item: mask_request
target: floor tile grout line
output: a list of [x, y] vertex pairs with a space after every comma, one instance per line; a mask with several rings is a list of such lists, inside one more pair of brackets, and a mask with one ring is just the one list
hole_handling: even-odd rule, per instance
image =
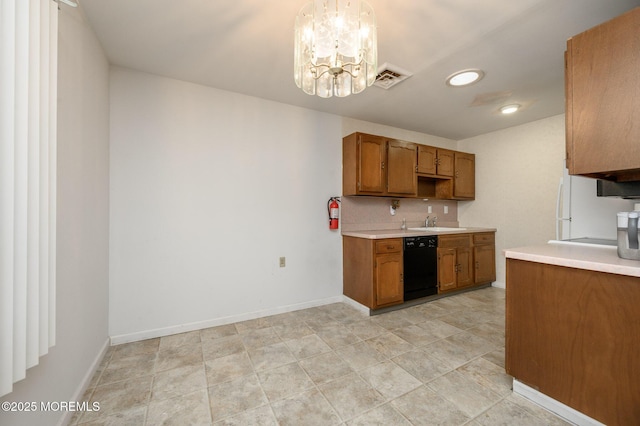
[[[358, 370], [354, 370], [354, 373], [374, 391], [383, 397], [384, 401], [376, 405], [370, 409], [358, 414], [352, 418], [345, 419], [344, 422], [350, 421], [378, 408], [387, 404], [391, 404], [395, 400], [413, 391], [421, 386], [427, 385], [393, 361], [393, 357], [382, 354], [385, 358], [385, 359], [367, 367]], [[366, 378], [362, 376], [362, 372], [380, 365], [387, 362], [391, 362], [392, 363], [420, 382], [420, 385], [404, 393], [393, 398], [387, 398], [375, 388], [371, 386]], [[383, 326], [387, 333], [391, 333], [410, 345], [412, 346], [412, 350], [418, 349], [418, 347], [392, 332], [398, 328], [392, 329], [388, 329]], [[411, 423], [405, 416], [394, 407], [394, 410], [400, 414], [404, 418]], [[398, 354], [396, 357], [402, 355], [407, 352], [403, 352], [402, 354]], [[376, 336], [368, 340], [376, 338]], [[366, 340], [362, 340], [362, 342], [366, 342]], [[384, 333], [380, 335], [386, 334]], [[361, 342], [357, 342], [356, 344]]]
[[[256, 376], [258, 383], [265, 398], [267, 402], [263, 405], [252, 408], [255, 409], [260, 408], [268, 405], [271, 412], [276, 420], [278, 421], [272, 404], [286, 399], [290, 399], [296, 396], [294, 395], [289, 395], [280, 399], [275, 400], [271, 401], [267, 395], [266, 391], [264, 389], [263, 384], [260, 378], [259, 372], [255, 370], [255, 364], [251, 358], [249, 354], [249, 349], [242, 339], [241, 340], [244, 348], [244, 352], [248, 354], [247, 355], [251, 364], [252, 368], [252, 374]], [[281, 367], [287, 365], [295, 363], [303, 371], [305, 375], [314, 386], [304, 390], [302, 393], [306, 392], [314, 388], [324, 399], [331, 407], [338, 417], [342, 420], [339, 414], [327, 399], [318, 386], [311, 378], [308, 374], [306, 370], [299, 364], [301, 360], [307, 359], [324, 354], [325, 353], [321, 353], [302, 359], [297, 359], [294, 355], [294, 360], [290, 363], [264, 370], [262, 372], [273, 370]], [[276, 333], [281, 341], [278, 343], [283, 343], [289, 352], [291, 350], [287, 347], [283, 338]], [[231, 418], [241, 413], [237, 413], [220, 419], [218, 420], [223, 420], [229, 418]], [[231, 381], [235, 379], [231, 379], [227, 381]], [[263, 346], [259, 348], [261, 348], [269, 345]], [[318, 337], [322, 340], [320, 336]], [[204, 353], [203, 358], [204, 360]]]
[[505, 400], [508, 396], [509, 395], [500, 395], [500, 399], [485, 409], [475, 416], [472, 417], [466, 422], [462, 425], [467, 425], [479, 418], [484, 414]]
[[[302, 359], [298, 359], [294, 354], [295, 361], [302, 370], [313, 385], [313, 387], [329, 406], [341, 421], [339, 424], [343, 424], [347, 421], [341, 417], [339, 412], [336, 408], [322, 391], [319, 384], [314, 381], [309, 375], [302, 365], [300, 365], [300, 361], [312, 358], [316, 356], [320, 356], [331, 352], [336, 356], [341, 359], [341, 357], [336, 353], [335, 348], [331, 347], [321, 336], [317, 336], [330, 348], [330, 351], [318, 354], [308, 357]], [[303, 321], [307, 327], [309, 327], [313, 332], [313, 334], [317, 335], [317, 331], [310, 327], [305, 320]], [[336, 378], [333, 380], [337, 380], [340, 378]], [[284, 398], [282, 399], [292, 398], [291, 397]], [[331, 381], [322, 384], [330, 383]], [[272, 404], [270, 401], [270, 405]]]
[[205, 388], [207, 400], [208, 414], [209, 420], [212, 426], [214, 422], [211, 403], [211, 395], [209, 390], [210, 388], [209, 378], [207, 372], [207, 367], [205, 359], [205, 354], [203, 340], [202, 329], [199, 330], [200, 348], [202, 359], [203, 368], [204, 370], [206, 387]]
[[[469, 419], [465, 424], [464, 422], [465, 425], [469, 424], [475, 420], [480, 417], [485, 413], [492, 409], [499, 404], [506, 400], [509, 396], [510, 395], [500, 395], [500, 399], [493, 404], [492, 404], [484, 410], [483, 410], [479, 413], [473, 417]], [[519, 406], [518, 408], [517, 406], [518, 410], [522, 410]]]
[[[493, 406], [504, 399], [504, 396], [496, 393], [482, 385], [482, 384], [475, 382], [481, 386], [485, 389], [493, 394], [497, 395], [499, 397], [497, 402], [491, 404], [488, 408], [473, 416], [469, 415], [470, 419], [471, 420], [476, 418]], [[466, 415], [467, 413], [462, 410], [456, 402], [452, 400], [445, 395], [443, 395], [438, 391], [432, 387], [427, 384], [426, 386], [435, 393], [439, 395], [446, 400], [455, 406], [455, 407]], [[456, 369], [452, 371], [458, 371]], [[446, 373], [448, 374], [452, 372]]]
[[[347, 421], [340, 415], [340, 413], [337, 409], [331, 402], [324, 393], [320, 387], [320, 385], [316, 383], [309, 376], [309, 378], [314, 385], [315, 390], [317, 391], [320, 396], [324, 399], [331, 408], [336, 415], [341, 421], [339, 424], [343, 424]], [[332, 381], [328, 382], [322, 384], [330, 383]], [[302, 366], [300, 367], [304, 370]], [[337, 354], [334, 355], [338, 356]], [[305, 372], [306, 374], [306, 369]]]

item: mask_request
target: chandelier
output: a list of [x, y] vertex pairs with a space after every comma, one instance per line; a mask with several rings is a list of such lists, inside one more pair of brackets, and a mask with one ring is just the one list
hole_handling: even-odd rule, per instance
[[357, 0], [314, 0], [304, 6], [296, 17], [295, 30], [294, 75], [296, 85], [308, 94], [328, 98], [333, 96], [342, 97], [359, 93], [374, 83], [377, 73], [377, 47], [375, 17], [374, 11], [366, 2]]

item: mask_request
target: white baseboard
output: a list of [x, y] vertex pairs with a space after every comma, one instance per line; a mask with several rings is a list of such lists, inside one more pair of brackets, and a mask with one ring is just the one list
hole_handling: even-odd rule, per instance
[[[87, 371], [76, 391], [70, 400], [71, 401], [82, 401], [82, 398], [102, 361], [109, 347], [110, 340], [108, 338], [103, 345], [100, 351]], [[64, 415], [59, 419], [58, 426], [68, 425], [74, 413], [72, 410], [65, 410]]]
[[348, 297], [343, 295], [343, 302], [353, 307], [358, 310], [367, 315], [370, 315], [371, 310], [366, 306], [365, 306], [354, 300]]
[[573, 424], [581, 426], [605, 426], [605, 425], [566, 405], [514, 379], [513, 382], [513, 392], [550, 411]]
[[504, 282], [500, 282], [497, 281], [493, 282], [491, 286], [494, 287], [500, 288], [502, 289], [506, 289], [506, 284]]
[[249, 320], [284, 313], [335, 303], [344, 302], [344, 297], [342, 295], [303, 303], [273, 308], [264, 310], [218, 318], [173, 326], [142, 331], [133, 333], [111, 336], [110, 340], [112, 345], [127, 343], [192, 331]]

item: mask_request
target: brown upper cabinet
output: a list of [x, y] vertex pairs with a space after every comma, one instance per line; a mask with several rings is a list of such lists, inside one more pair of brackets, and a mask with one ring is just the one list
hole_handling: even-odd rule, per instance
[[640, 103], [639, 89], [640, 83], [640, 8], [636, 8], [620, 16], [573, 37], [568, 40], [565, 56], [566, 126], [567, 165], [570, 174], [620, 181], [640, 180]]
[[415, 172], [417, 158], [416, 154], [417, 144], [393, 140], [387, 140], [387, 160], [388, 164], [387, 175], [387, 192], [390, 194], [398, 194], [412, 196], [416, 196], [417, 179]]
[[418, 174], [418, 198], [424, 198], [446, 199], [457, 200], [473, 200], [475, 197], [475, 154], [454, 151], [450, 151], [452, 156], [453, 172], [451, 178], [440, 175], [438, 176], [427, 176], [422, 174]]
[[453, 197], [455, 199], [475, 199], [475, 155], [461, 152], [454, 152], [454, 166], [455, 170], [454, 174]]
[[418, 145], [418, 163], [417, 172], [420, 174], [436, 175], [449, 177], [453, 177], [454, 173], [454, 151], [423, 145]]
[[343, 138], [343, 195], [361, 195], [468, 200], [475, 198], [475, 156], [471, 154], [428, 146], [362, 133], [354, 133]]
[[361, 133], [355, 133], [343, 138], [343, 191], [344, 195], [416, 196], [416, 178], [415, 171], [417, 159], [416, 150], [416, 144], [389, 139], [378, 136]]
[[349, 188], [349, 194], [372, 194], [383, 195], [385, 191], [386, 179], [385, 180], [386, 146], [385, 139], [381, 137], [377, 136], [362, 134], [353, 134], [346, 138], [343, 144], [343, 161], [345, 165], [349, 164], [350, 167], [345, 167], [343, 171], [344, 174], [343, 183], [345, 190]]

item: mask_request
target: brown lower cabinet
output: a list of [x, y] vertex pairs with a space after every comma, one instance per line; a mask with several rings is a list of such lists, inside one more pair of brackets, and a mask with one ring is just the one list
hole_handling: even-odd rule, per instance
[[471, 247], [471, 234], [459, 234], [455, 235], [440, 235], [438, 238], [438, 247], [437, 251], [438, 261], [438, 289], [439, 293], [460, 289], [474, 284], [473, 277], [473, 263]]
[[[375, 309], [404, 303], [403, 260], [403, 238], [371, 239], [343, 236], [343, 294], [365, 306]], [[495, 243], [494, 232], [440, 235], [438, 246], [438, 293], [445, 293], [495, 281]]]
[[473, 248], [474, 270], [474, 284], [482, 284], [492, 282], [496, 280], [495, 253], [495, 233], [491, 232], [492, 233], [479, 233], [473, 234]]
[[511, 259], [507, 259], [506, 272], [506, 372], [521, 382], [558, 401], [608, 425], [640, 425], [640, 278]]
[[404, 299], [403, 270], [403, 258], [402, 254], [403, 244], [402, 238], [384, 239], [374, 240], [362, 238], [343, 236], [343, 294], [360, 303], [372, 309], [403, 303]]

